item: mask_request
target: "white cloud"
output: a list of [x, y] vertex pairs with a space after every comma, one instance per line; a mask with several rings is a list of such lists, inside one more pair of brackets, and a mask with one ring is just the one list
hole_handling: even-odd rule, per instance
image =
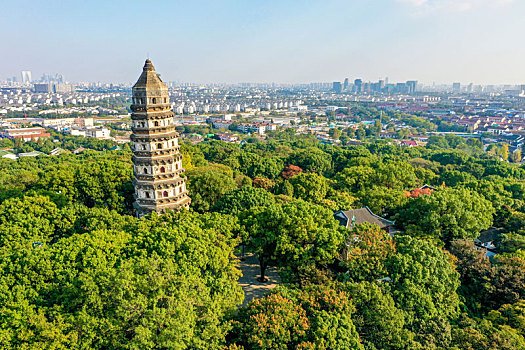
[[437, 12], [446, 12], [451, 13], [468, 11], [472, 9], [484, 6], [502, 6], [514, 2], [514, 0], [396, 0], [397, 2], [405, 4], [411, 7], [416, 15], [425, 15]]

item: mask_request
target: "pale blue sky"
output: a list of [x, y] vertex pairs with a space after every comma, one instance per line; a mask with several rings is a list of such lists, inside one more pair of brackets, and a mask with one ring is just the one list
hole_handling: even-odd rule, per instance
[[0, 32], [2, 36], [0, 55], [0, 78], [19, 76], [21, 70], [31, 70], [37, 78], [43, 73], [61, 72], [70, 81], [130, 82], [136, 80], [147, 53], [165, 80], [193, 82], [303, 82], [341, 80], [347, 77], [374, 80], [387, 76], [393, 81], [416, 79], [427, 83], [472, 82], [476, 84], [525, 83], [525, 0], [221, 0], [151, 1], [92, 0], [82, 1], [0, 0]]

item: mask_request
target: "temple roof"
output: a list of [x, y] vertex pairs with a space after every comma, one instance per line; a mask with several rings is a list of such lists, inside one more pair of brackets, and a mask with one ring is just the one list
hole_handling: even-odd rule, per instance
[[352, 229], [352, 225], [358, 225], [366, 222], [377, 225], [381, 228], [392, 226], [394, 222], [383, 218], [379, 216], [374, 214], [368, 207], [358, 209], [345, 211], [339, 211], [334, 214], [334, 216], [342, 225]]
[[133, 89], [136, 89], [167, 90], [167, 86], [163, 82], [160, 77], [156, 72], [154, 67], [151, 61], [147, 59], [143, 68], [143, 71], [135, 85], [134, 84]]

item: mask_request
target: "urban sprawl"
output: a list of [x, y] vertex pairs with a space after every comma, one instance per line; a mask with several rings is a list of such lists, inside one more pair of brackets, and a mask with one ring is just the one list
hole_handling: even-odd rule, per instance
[[[366, 82], [361, 79], [351, 81], [347, 78], [340, 82], [300, 84], [264, 84], [244, 83], [231, 85], [221, 84], [194, 84], [168, 83], [170, 104], [175, 115], [175, 124], [182, 137], [194, 143], [210, 138], [236, 143], [252, 142], [267, 137], [268, 133], [290, 129], [295, 134], [313, 134], [320, 142], [335, 144], [358, 144], [369, 137], [386, 139], [390, 142], [406, 147], [424, 145], [432, 135], [456, 135], [460, 137], [480, 139], [485, 149], [505, 144], [505, 154], [501, 154], [502, 159], [520, 163], [525, 131], [525, 85], [484, 86], [471, 84], [425, 85], [413, 80], [400, 83], [390, 83], [387, 78], [376, 82]], [[29, 71], [23, 71], [20, 79], [12, 78], [0, 83], [0, 137], [25, 142], [37, 141], [42, 138], [52, 139], [59, 133], [88, 138], [107, 139], [124, 144], [129, 143], [131, 132], [130, 106], [131, 102], [131, 84], [67, 83], [62, 75], [46, 75], [34, 82]], [[2, 157], [16, 159], [22, 156], [38, 156], [43, 152], [18, 152], [8, 147], [0, 151]], [[59, 153], [55, 148], [51, 155]]]

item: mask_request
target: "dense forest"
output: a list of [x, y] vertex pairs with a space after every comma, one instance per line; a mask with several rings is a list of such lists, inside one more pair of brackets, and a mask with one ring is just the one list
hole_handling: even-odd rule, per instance
[[[105, 145], [83, 153], [0, 161], [0, 347], [12, 349], [462, 349], [525, 349], [525, 168], [502, 160], [498, 154], [484, 151], [481, 141], [451, 136], [431, 136], [427, 147], [400, 147], [381, 140], [350, 146], [323, 145], [308, 135], [299, 136], [280, 131], [265, 142], [230, 144], [218, 141], [182, 145], [192, 209], [137, 219], [133, 215], [132, 165], [130, 148], [110, 153]], [[245, 297], [238, 283], [240, 246], [257, 255], [263, 274], [270, 265], [278, 270], [282, 284], [267, 295], [240, 307]], [[392, 236], [370, 223], [343, 228], [333, 217], [335, 211], [365, 207], [394, 222], [398, 231]], [[495, 255], [490, 257], [474, 243], [482, 232], [494, 234]], [[419, 190], [426, 183], [436, 190]]]

